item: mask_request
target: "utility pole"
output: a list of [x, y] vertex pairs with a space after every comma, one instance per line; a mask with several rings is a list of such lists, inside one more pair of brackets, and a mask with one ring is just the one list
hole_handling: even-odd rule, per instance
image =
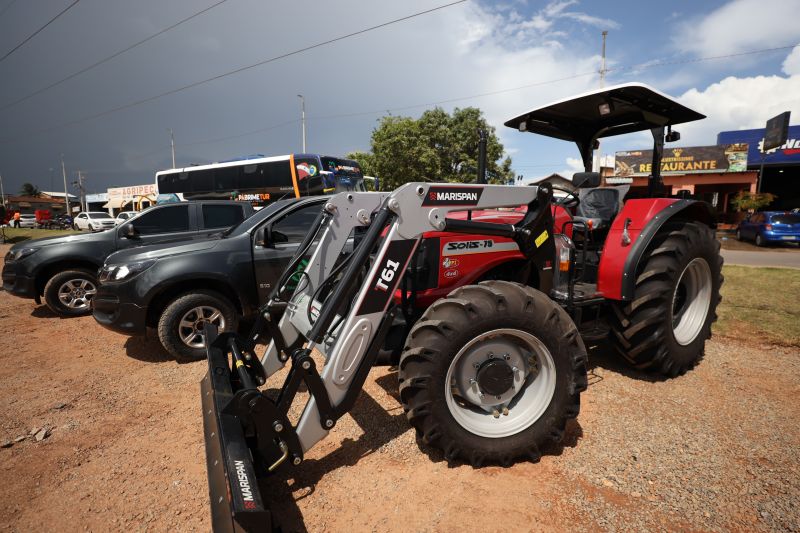
[[0, 173], [0, 206], [4, 206], [5, 205], [5, 201], [3, 187], [2, 176]]
[[171, 143], [172, 165], [172, 169], [176, 168], [175, 151], [174, 136], [172, 128], [168, 128], [168, 130], [170, 134]]
[[77, 172], [78, 176], [78, 180], [71, 183], [79, 189], [80, 193], [79, 199], [82, 211], [88, 211], [85, 202], [85, 190], [83, 182], [83, 178], [82, 171], [78, 170]]
[[608, 33], [607, 29], [602, 32], [602, 50], [601, 57], [602, 59], [601, 68], [599, 72], [600, 76], [600, 89], [604, 88], [605, 84], [605, 77], [607, 72], [606, 63], [606, 40]]
[[306, 154], [306, 129], [305, 106], [304, 95], [297, 94], [301, 101], [301, 111], [302, 133], [302, 152]]
[[61, 154], [61, 161], [63, 181], [64, 183], [65, 201], [66, 215], [71, 216], [70, 206], [69, 199], [69, 195], [67, 185], [66, 173], [65, 169], [64, 158], [63, 154]]

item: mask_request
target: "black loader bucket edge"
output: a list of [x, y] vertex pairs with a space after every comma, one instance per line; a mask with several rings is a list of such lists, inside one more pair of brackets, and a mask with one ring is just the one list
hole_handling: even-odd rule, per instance
[[202, 401], [204, 433], [212, 524], [214, 533], [233, 532], [268, 532], [273, 530], [271, 513], [264, 505], [259, 489], [253, 461], [239, 417], [226, 411], [234, 396], [231, 386], [231, 373], [226, 352], [214, 341], [216, 336], [209, 331], [207, 352], [209, 371], [200, 383]]

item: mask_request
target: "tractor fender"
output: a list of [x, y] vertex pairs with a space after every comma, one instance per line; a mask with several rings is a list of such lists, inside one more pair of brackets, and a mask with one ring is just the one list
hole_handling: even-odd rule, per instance
[[[654, 237], [666, 222], [677, 219], [702, 222], [712, 228], [716, 228], [716, 220], [710, 206], [705, 202], [695, 200], [667, 198], [647, 198], [628, 200], [612, 224], [605, 242], [598, 270], [598, 278], [597, 289], [605, 298], [615, 300], [629, 300], [633, 298], [636, 274], [640, 260]], [[623, 235], [626, 224], [629, 243]]]

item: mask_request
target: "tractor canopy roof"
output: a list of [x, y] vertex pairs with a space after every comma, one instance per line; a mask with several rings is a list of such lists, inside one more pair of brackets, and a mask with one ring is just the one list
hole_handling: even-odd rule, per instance
[[598, 90], [555, 102], [543, 107], [532, 110], [506, 122], [506, 126], [564, 140], [573, 141], [580, 144], [593, 142], [595, 139], [699, 120], [706, 116], [681, 104], [672, 98], [646, 85], [638, 83], [627, 83]]

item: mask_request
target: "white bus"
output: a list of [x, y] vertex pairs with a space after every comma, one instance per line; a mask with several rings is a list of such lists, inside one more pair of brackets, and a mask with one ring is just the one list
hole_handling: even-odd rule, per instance
[[156, 173], [156, 184], [158, 188], [158, 203], [198, 199], [225, 199], [249, 201], [256, 207], [262, 207], [274, 201], [285, 198], [327, 194], [345, 191], [364, 191], [364, 177], [357, 161], [315, 154], [291, 154], [274, 157], [253, 156], [249, 158], [161, 171]]

